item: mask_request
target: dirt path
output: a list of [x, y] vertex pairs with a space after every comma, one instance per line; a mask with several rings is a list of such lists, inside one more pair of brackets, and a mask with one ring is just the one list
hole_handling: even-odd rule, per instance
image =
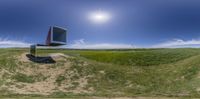
[[[14, 93], [21, 94], [32, 94], [45, 95], [49, 95], [55, 92], [60, 91], [64, 92], [81, 93], [89, 93], [93, 92], [93, 88], [90, 88], [86, 89], [87, 83], [88, 85], [88, 80], [89, 76], [81, 77], [74, 80], [70, 80], [75, 76], [79, 77], [80, 76], [77, 70], [71, 70], [72, 62], [68, 59], [72, 58], [72, 57], [65, 55], [61, 53], [55, 53], [48, 55], [50, 56], [57, 62], [53, 64], [40, 64], [34, 63], [27, 58], [26, 55], [28, 53], [24, 53], [19, 57], [18, 58], [19, 62], [21, 62], [24, 64], [26, 64], [26, 66], [21, 66], [20, 64], [19, 68], [16, 69], [16, 71], [15, 75], [20, 74], [26, 75], [28, 77], [36, 77], [41, 79], [39, 80], [35, 80], [35, 81], [31, 83], [23, 82], [19, 82], [15, 80], [11, 79], [12, 83], [11, 84], [3, 85], [4, 86], [0, 88], [4, 88]], [[60, 79], [62, 76], [63, 80], [62, 78], [59, 85], [57, 80], [60, 76]], [[0, 72], [0, 78], [4, 73], [5, 72]], [[30, 79], [34, 79], [36, 78], [32, 78]]]

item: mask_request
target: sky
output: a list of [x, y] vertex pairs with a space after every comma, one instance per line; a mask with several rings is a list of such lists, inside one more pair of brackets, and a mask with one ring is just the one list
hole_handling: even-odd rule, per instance
[[66, 28], [68, 33], [67, 38], [67, 45], [63, 47], [74, 48], [157, 48], [191, 47], [200, 47], [200, 1], [196, 0], [0, 0], [0, 47], [26, 47], [31, 44], [44, 43], [50, 26], [58, 26]]

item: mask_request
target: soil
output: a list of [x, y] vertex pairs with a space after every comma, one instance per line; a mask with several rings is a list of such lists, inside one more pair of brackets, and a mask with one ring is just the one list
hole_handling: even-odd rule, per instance
[[[12, 83], [7, 85], [3, 85], [2, 88], [5, 88], [14, 93], [23, 94], [32, 94], [45, 95], [49, 95], [55, 92], [61, 91], [63, 92], [82, 93], [91, 93], [94, 91], [93, 88], [87, 88], [86, 90], [86, 87], [88, 83], [88, 77], [81, 77], [77, 79], [72, 81], [73, 80], [69, 79], [75, 75], [80, 75], [76, 72], [78, 71], [70, 70], [71, 65], [72, 67], [71, 62], [66, 58], [72, 58], [69, 56], [65, 55], [61, 53], [56, 53], [48, 55], [51, 57], [57, 62], [53, 64], [46, 64], [34, 63], [34, 65], [21, 66], [19, 70], [18, 68], [16, 71], [18, 73], [24, 74], [28, 76], [35, 76], [40, 75], [47, 79], [45, 79], [41, 81], [37, 81], [32, 83], [18, 82], [14, 80], [12, 80]], [[33, 65], [33, 62], [26, 57], [27, 53], [23, 53], [19, 58], [18, 56], [18, 60], [23, 63], [32, 63]], [[66, 79], [64, 81], [63, 80], [59, 86], [56, 81], [56, 80], [60, 75], [64, 75]], [[59, 64], [59, 63], [61, 61], [65, 63]], [[77, 85], [76, 86], [72, 83], [77, 83]], [[70, 74], [68, 75], [65, 74]]]

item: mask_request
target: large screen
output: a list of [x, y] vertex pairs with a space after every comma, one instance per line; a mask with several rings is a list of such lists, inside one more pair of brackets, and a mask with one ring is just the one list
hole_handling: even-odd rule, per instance
[[56, 42], [66, 43], [66, 30], [62, 29], [63, 28], [53, 27], [53, 41]]

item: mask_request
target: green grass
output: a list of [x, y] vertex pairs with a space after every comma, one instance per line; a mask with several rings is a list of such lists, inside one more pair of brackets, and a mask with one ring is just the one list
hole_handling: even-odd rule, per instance
[[28, 76], [24, 74], [18, 73], [16, 74], [11, 78], [14, 79], [19, 82], [30, 83], [34, 83], [35, 81], [34, 77], [32, 76]]
[[[91, 96], [95, 96], [116, 97], [120, 96], [124, 97], [143, 96], [159, 96], [176, 97], [174, 96], [183, 97], [200, 97], [200, 92], [196, 89], [200, 87], [200, 53], [200, 49], [191, 49], [143, 49], [121, 50], [50, 50], [42, 49], [38, 50], [38, 55], [46, 55], [50, 53], [63, 53], [70, 56], [75, 57], [67, 59], [72, 62], [72, 66], [67, 70], [72, 71], [76, 71], [78, 74], [71, 76], [70, 80], [74, 81], [80, 78], [88, 76], [88, 84], [86, 89], [91, 87], [95, 89], [94, 93], [88, 94], [79, 94], [58, 92], [51, 95], [48, 97], [56, 97]], [[20, 67], [18, 62], [15, 58], [9, 56], [16, 55], [20, 55], [23, 53], [29, 51], [26, 49], [0, 49], [0, 68], [9, 70], [17, 74], [12, 78], [19, 82], [33, 83], [41, 76], [36, 76], [32, 77], [25, 75], [18, 74], [14, 71]], [[67, 79], [64, 75], [60, 75], [55, 82], [59, 85]], [[22, 64], [24, 69], [27, 65], [32, 65], [36, 66], [41, 64], [35, 63], [30, 64]], [[64, 64], [64, 61], [59, 61], [62, 63], [56, 63], [55, 67], [56, 66]], [[80, 84], [76, 82], [72, 82], [76, 87]], [[84, 65], [86, 61], [87, 65]]]
[[61, 83], [61, 82], [65, 80], [65, 77], [61, 75], [57, 77], [56, 82], [60, 87]]
[[[61, 52], [71, 55], [78, 57], [76, 58], [85, 59], [93, 63], [88, 66], [84, 67], [78, 66], [73, 66], [73, 68], [77, 69], [81, 75], [95, 75], [95, 77], [90, 80], [90, 86], [94, 87], [97, 90], [96, 95], [105, 96], [109, 95], [118, 96], [123, 96], [146, 95], [167, 95], [178, 96], [178, 93], [185, 93], [183, 92], [190, 93], [196, 90], [189, 85], [186, 84], [195, 77], [199, 70], [199, 64], [198, 60], [199, 56], [198, 57], [200, 50], [198, 49], [151, 49], [147, 50], [142, 49], [140, 50], [127, 50], [126, 51], [112, 50], [104, 51], [106, 50], [84, 50], [86, 51], [78, 50], [71, 50], [65, 51], [61, 50]], [[48, 53], [54, 52], [53, 50], [49, 50]], [[100, 71], [104, 71], [105, 74], [101, 74]], [[43, 50], [40, 51], [44, 54]], [[193, 59], [192, 57], [196, 57]]]
[[196, 51], [194, 50], [173, 49], [161, 49], [159, 50], [153, 50], [135, 51], [99, 51], [81, 52], [80, 55], [81, 56], [85, 57], [89, 59], [95, 60], [101, 62], [111, 63], [121, 65], [141, 66], [147, 66], [154, 65], [165, 64], [178, 61], [186, 58], [196, 54]]
[[[80, 56], [89, 59], [94, 60], [99, 62], [110, 63], [119, 65], [123, 65], [140, 66], [147, 66], [154, 65], [165, 64], [178, 61], [200, 53], [199, 50], [200, 49], [134, 49], [132, 50], [66, 50], [59, 50], [59, 52], [61, 52], [65, 53], [69, 55], [76, 56]], [[42, 54], [56, 52], [53, 50], [39, 50], [38, 53]]]

